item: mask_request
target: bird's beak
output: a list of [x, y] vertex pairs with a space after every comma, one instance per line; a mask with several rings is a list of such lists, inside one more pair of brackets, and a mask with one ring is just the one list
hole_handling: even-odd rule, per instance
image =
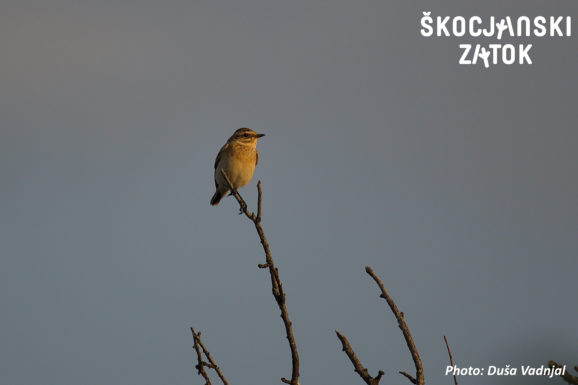
[[256, 134], [256, 136], [257, 138], [265, 136], [265, 134]]

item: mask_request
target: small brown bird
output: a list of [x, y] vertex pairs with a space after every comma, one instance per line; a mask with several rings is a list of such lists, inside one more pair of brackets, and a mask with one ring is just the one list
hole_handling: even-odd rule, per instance
[[211, 199], [210, 204], [213, 206], [218, 204], [222, 198], [229, 190], [227, 183], [221, 173], [221, 169], [225, 171], [232, 185], [235, 190], [248, 184], [253, 176], [254, 169], [258, 162], [258, 153], [256, 147], [259, 138], [266, 134], [258, 134], [248, 128], [240, 128], [228, 139], [226, 143], [220, 150], [216, 158], [214, 166], [215, 170], [214, 175], [216, 191]]

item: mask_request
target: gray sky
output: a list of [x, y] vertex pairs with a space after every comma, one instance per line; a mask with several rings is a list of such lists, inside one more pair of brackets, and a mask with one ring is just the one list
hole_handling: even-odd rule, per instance
[[[361, 384], [334, 334], [336, 328], [345, 334], [372, 375], [385, 369], [384, 383], [404, 383], [397, 370], [413, 371], [413, 363], [393, 317], [362, 267], [371, 265], [405, 314], [423, 360], [427, 383], [451, 384], [443, 374], [448, 361], [442, 335], [448, 338], [459, 366], [540, 365], [552, 360], [578, 365], [577, 269], [578, 265], [577, 53], [576, 37], [514, 39], [532, 45], [532, 66], [459, 66], [459, 38], [423, 38], [418, 31], [423, 10], [435, 16], [577, 16], [577, 1], [518, 1], [504, 2], [422, 1], [164, 2], [128, 1], [3, 1], [0, 7], [0, 182], [0, 255], [0, 383], [15, 385], [139, 384], [202, 384], [195, 372], [189, 325], [198, 329], [232, 384], [273, 384], [290, 375], [290, 355], [267, 273], [256, 266], [265, 260], [256, 234], [231, 197], [210, 208], [215, 153], [235, 129], [245, 126], [267, 134], [259, 143], [260, 159], [253, 182], [240, 192], [255, 208], [257, 178], [263, 183], [263, 224], [282, 278], [301, 356], [301, 384]], [[490, 383], [562, 384], [559, 379], [467, 377], [460, 380], [471, 385]], [[466, 42], [494, 43], [466, 37]]]

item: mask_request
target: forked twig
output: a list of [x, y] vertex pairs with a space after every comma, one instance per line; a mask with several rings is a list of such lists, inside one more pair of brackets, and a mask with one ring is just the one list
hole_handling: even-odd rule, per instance
[[368, 274], [375, 280], [382, 292], [380, 296], [386, 300], [391, 310], [394, 314], [398, 322], [398, 326], [401, 330], [406, 341], [407, 346], [410, 351], [416, 370], [416, 375], [415, 379], [408, 374], [403, 372], [399, 372], [409, 378], [415, 385], [423, 385], [424, 383], [423, 369], [422, 362], [408, 327], [404, 319], [403, 313], [398, 310], [397, 306], [391, 297], [390, 297], [381, 281], [368, 265], [365, 269]]
[[[206, 382], [206, 385], [211, 385], [209, 377], [205, 370], [205, 367], [215, 370], [224, 385], [228, 385], [228, 383], [220, 369], [204, 345], [201, 340], [201, 331], [197, 332], [191, 327], [190, 329], [192, 333], [194, 343], [193, 347], [197, 354], [197, 364], [195, 367], [200, 375], [202, 375]], [[203, 360], [202, 354], [205, 355], [209, 362]]]
[[[388, 294], [383, 284], [369, 266], [364, 269], [375, 281], [381, 290], [380, 297], [385, 299], [397, 319], [399, 328], [401, 329], [413, 359], [416, 369], [416, 376], [415, 378], [406, 372], [400, 371], [399, 373], [409, 379], [413, 384], [420, 385], [424, 384], [423, 368], [420, 357], [408, 327], [405, 322], [403, 313], [399, 311], [394, 301]], [[370, 376], [367, 370], [358, 359], [346, 338], [340, 333], [336, 331], [338, 337], [342, 343], [343, 347], [343, 351], [345, 351], [357, 372], [368, 385], [377, 385], [379, 381], [384, 373], [380, 370], [375, 378]]]
[[246, 203], [237, 190], [233, 188], [232, 184], [225, 171], [221, 169], [221, 172], [231, 192], [239, 204], [241, 212], [244, 213], [247, 218], [253, 222], [258, 234], [265, 253], [266, 263], [257, 265], [260, 268], [269, 268], [272, 287], [272, 293], [281, 312], [281, 317], [285, 326], [286, 336], [290, 347], [292, 360], [292, 368], [291, 381], [281, 377], [282, 382], [293, 385], [299, 385], [299, 359], [296, 342], [293, 333], [292, 326], [286, 306], [286, 298], [280, 278], [278, 270], [275, 266], [270, 250], [270, 248], [261, 225], [262, 204], [262, 195], [261, 182], [257, 182], [258, 198], [258, 203], [257, 214], [249, 211]]
[[197, 364], [195, 367], [197, 371], [205, 380], [205, 385], [212, 385], [208, 375], [204, 369], [207, 364], [205, 361], [203, 361], [201, 350], [199, 345], [200, 335], [197, 335], [191, 326], [191, 331], [193, 335], [193, 339], [194, 343], [193, 347], [197, 354]]
[[369, 385], [378, 385], [380, 380], [385, 371], [379, 370], [377, 377], [372, 377], [367, 369], [361, 363], [357, 357], [355, 353], [351, 347], [346, 337], [338, 331], [336, 330], [337, 337], [338, 337], [342, 344], [342, 349], [346, 354], [348, 356], [354, 367], [354, 371], [358, 373], [365, 382]]

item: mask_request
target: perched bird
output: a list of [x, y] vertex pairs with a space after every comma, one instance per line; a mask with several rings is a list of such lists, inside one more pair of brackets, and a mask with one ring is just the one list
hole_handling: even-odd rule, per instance
[[256, 133], [248, 128], [240, 128], [228, 139], [226, 143], [220, 150], [216, 158], [214, 166], [215, 170], [214, 175], [216, 190], [209, 203], [213, 206], [218, 204], [222, 198], [229, 190], [227, 183], [220, 171], [224, 170], [232, 185], [235, 190], [248, 184], [253, 176], [254, 169], [258, 162], [258, 153], [256, 147], [259, 138], [265, 135]]

